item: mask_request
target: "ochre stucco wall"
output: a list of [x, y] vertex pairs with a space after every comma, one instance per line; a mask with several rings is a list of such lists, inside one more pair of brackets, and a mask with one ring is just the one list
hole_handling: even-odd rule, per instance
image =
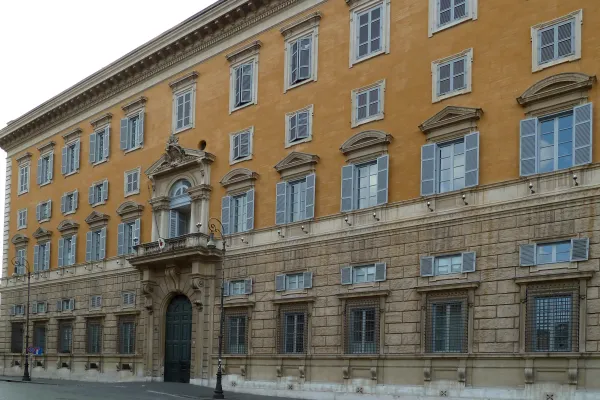
[[[426, 139], [417, 126], [448, 105], [483, 108], [484, 115], [478, 124], [481, 133], [480, 154], [480, 185], [518, 178], [519, 122], [525, 115], [515, 99], [534, 82], [561, 72], [581, 72], [596, 76], [600, 58], [600, 2], [593, 0], [567, 2], [556, 0], [506, 0], [499, 2], [480, 0], [478, 18], [428, 37], [428, 0], [393, 0], [391, 6], [391, 29], [390, 52], [349, 68], [349, 10], [344, 1], [328, 1], [314, 8], [322, 13], [319, 29], [318, 80], [283, 93], [284, 41], [278, 26], [251, 39], [260, 41], [258, 103], [229, 115], [229, 65], [224, 52], [180, 74], [194, 70], [198, 72], [195, 128], [178, 135], [183, 146], [196, 148], [200, 140], [207, 140], [206, 150], [216, 155], [211, 177], [213, 189], [210, 216], [220, 216], [220, 199], [225, 190], [217, 182], [232, 168], [247, 167], [261, 175], [256, 183], [255, 228], [262, 228], [274, 225], [275, 185], [280, 176], [272, 167], [292, 150], [316, 154], [321, 158], [317, 167], [316, 217], [338, 213], [340, 208], [340, 169], [346, 162], [338, 147], [347, 139], [362, 130], [382, 130], [394, 136], [390, 147], [389, 202], [419, 197], [420, 149]], [[51, 268], [56, 268], [59, 232], [55, 229], [64, 218], [60, 211], [60, 198], [64, 192], [79, 189], [80, 199], [77, 213], [68, 217], [79, 222], [77, 261], [85, 260], [85, 233], [89, 229], [84, 220], [93, 209], [87, 203], [87, 189], [91, 182], [107, 178], [110, 182], [108, 203], [94, 209], [110, 215], [107, 243], [107, 257], [116, 257], [118, 216], [115, 211], [123, 201], [123, 171], [140, 166], [143, 172], [161, 155], [171, 129], [172, 93], [168, 79], [130, 98], [147, 97], [144, 148], [125, 155], [119, 148], [119, 121], [123, 116], [122, 103], [104, 110], [113, 114], [109, 162], [93, 167], [88, 162], [90, 119], [74, 121], [72, 127], [55, 136], [54, 183], [40, 188], [35, 182], [39, 142], [26, 151], [33, 153], [30, 192], [21, 196], [16, 194], [18, 167], [13, 157], [11, 204], [10, 238], [16, 233], [17, 209], [28, 207], [28, 228], [20, 231], [34, 241], [31, 235], [38, 227], [35, 217], [35, 204], [50, 197], [53, 201], [52, 219], [41, 226], [52, 231]], [[583, 7], [582, 59], [532, 73], [530, 31], [532, 25], [562, 16]], [[431, 61], [468, 49], [474, 48], [472, 93], [451, 98], [435, 104], [431, 102]], [[385, 116], [383, 120], [351, 128], [351, 90], [377, 81], [386, 78]], [[284, 149], [285, 113], [310, 105], [314, 105], [313, 141]], [[77, 127], [83, 129], [80, 173], [65, 178], [60, 173], [60, 150], [64, 143], [61, 135]], [[253, 159], [229, 167], [229, 134], [254, 125]], [[150, 195], [147, 179], [142, 175], [141, 194], [126, 198], [145, 204], [142, 225], [142, 243], [151, 240], [151, 210], [147, 201]], [[595, 129], [594, 161], [598, 160], [600, 129]], [[597, 86], [590, 91], [590, 101], [598, 102]], [[597, 106], [593, 125], [600, 126]], [[8, 257], [13, 258], [16, 250], [11, 244]], [[28, 258], [33, 260], [33, 248], [30, 244]]]

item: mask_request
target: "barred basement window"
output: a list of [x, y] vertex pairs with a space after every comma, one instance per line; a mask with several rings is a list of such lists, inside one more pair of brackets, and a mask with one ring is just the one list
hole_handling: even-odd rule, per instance
[[22, 353], [23, 349], [23, 343], [24, 323], [11, 323], [11, 353]]
[[526, 344], [526, 351], [533, 352], [578, 352], [579, 322], [579, 291], [577, 283], [563, 283], [561, 284], [535, 285], [527, 288], [527, 319], [525, 336]]
[[302, 354], [306, 353], [308, 324], [308, 313], [306, 304], [296, 304], [298, 305], [282, 306], [279, 311], [279, 322], [278, 327], [279, 331], [278, 338], [278, 345], [279, 353], [284, 354]]
[[60, 322], [59, 325], [58, 348], [58, 353], [71, 353], [72, 349], [72, 322]]
[[89, 319], [87, 322], [87, 335], [86, 333], [87, 341], [87, 353], [92, 354], [100, 354], [102, 349], [102, 327], [101, 320], [97, 319]]
[[444, 293], [437, 295], [432, 294], [428, 296], [427, 306], [426, 333], [426, 351], [432, 353], [438, 352], [445, 353], [460, 353], [467, 352], [468, 344], [468, 314], [467, 293]]
[[247, 310], [239, 310], [235, 311], [226, 311], [226, 321], [225, 334], [226, 354], [247, 354], [247, 330], [248, 314]]
[[345, 345], [347, 354], [376, 354], [379, 350], [379, 300], [362, 300], [347, 303], [345, 313], [345, 327], [346, 325]]
[[118, 323], [118, 334], [119, 354], [135, 354], [135, 321], [134, 317], [128, 316], [124, 317], [120, 317]]

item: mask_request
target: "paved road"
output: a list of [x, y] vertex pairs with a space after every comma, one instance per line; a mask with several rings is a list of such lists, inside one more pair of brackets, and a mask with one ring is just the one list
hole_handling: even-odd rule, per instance
[[[207, 400], [212, 397], [212, 389], [193, 385], [169, 383], [91, 383], [72, 381], [53, 381], [47, 380], [31, 383], [11, 382], [0, 380], [0, 400], [184, 400], [188, 399]], [[232, 393], [226, 393], [226, 399], [231, 400], [285, 400], [282, 398], [270, 397]]]

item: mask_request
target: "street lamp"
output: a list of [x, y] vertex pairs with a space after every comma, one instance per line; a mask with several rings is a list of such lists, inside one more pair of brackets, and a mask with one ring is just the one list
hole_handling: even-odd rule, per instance
[[[216, 249], [216, 244], [214, 235], [217, 233], [221, 236], [222, 244], [222, 275], [220, 299], [221, 307], [219, 334], [218, 341], [218, 358], [217, 381], [213, 396], [213, 399], [225, 399], [222, 387], [222, 356], [223, 340], [224, 318], [224, 265], [226, 245], [223, 226], [220, 220], [216, 218], [211, 218], [209, 221], [209, 226], [210, 232], [209, 239], [206, 246], [210, 249]], [[211, 221], [215, 221], [212, 224]]]
[[23, 376], [22, 381], [28, 382], [32, 380], [29, 373], [29, 319], [30, 297], [30, 280], [32, 274], [29, 267], [29, 264], [25, 258], [19, 257], [13, 257], [12, 263], [16, 271], [18, 267], [24, 267], [27, 277], [27, 294], [26, 317], [26, 331], [25, 354], [25, 361], [24, 372]]

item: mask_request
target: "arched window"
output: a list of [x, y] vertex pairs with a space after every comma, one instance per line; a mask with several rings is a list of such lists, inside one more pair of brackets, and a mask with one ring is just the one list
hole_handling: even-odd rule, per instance
[[191, 186], [190, 182], [184, 179], [181, 179], [174, 183], [169, 193], [170, 199], [169, 232], [169, 237], [171, 238], [180, 236], [189, 233], [191, 222], [191, 200], [187, 192], [187, 191]]

